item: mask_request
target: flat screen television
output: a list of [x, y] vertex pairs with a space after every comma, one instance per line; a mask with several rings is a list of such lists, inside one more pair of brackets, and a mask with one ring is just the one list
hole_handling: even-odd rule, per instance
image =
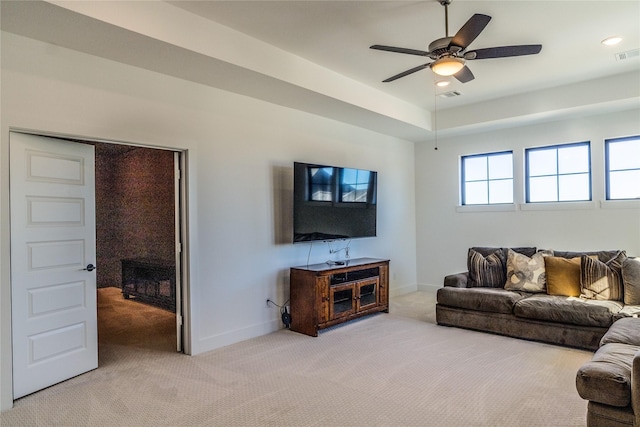
[[376, 237], [377, 205], [377, 172], [373, 171], [315, 164], [294, 162], [293, 230], [293, 243], [372, 237]]

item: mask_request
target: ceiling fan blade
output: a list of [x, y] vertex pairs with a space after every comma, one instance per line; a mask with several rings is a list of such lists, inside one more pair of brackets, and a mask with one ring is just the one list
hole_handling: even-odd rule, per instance
[[430, 63], [428, 63], [413, 68], [383, 80], [383, 82], [390, 82], [406, 76], [426, 68], [429, 67]]
[[457, 46], [464, 49], [471, 44], [487, 25], [491, 19], [491, 16], [480, 14], [474, 14], [460, 29], [455, 35], [449, 43], [449, 47], [453, 46]]
[[400, 53], [421, 56], [428, 56], [429, 52], [418, 50], [398, 47], [379, 45], [372, 45], [369, 49], [373, 49], [398, 53]]
[[535, 45], [526, 45], [506, 46], [486, 48], [465, 52], [465, 59], [484, 59], [508, 57], [537, 54], [542, 50], [542, 45], [537, 44]]
[[466, 66], [464, 66], [459, 72], [453, 75], [456, 79], [462, 83], [466, 83], [474, 79], [475, 78], [473, 74], [470, 69]]

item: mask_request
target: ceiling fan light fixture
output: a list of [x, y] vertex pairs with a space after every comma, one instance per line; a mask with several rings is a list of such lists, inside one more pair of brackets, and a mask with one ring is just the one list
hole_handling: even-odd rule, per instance
[[443, 76], [450, 76], [455, 74], [461, 70], [465, 66], [465, 61], [460, 58], [448, 56], [439, 59], [432, 63], [430, 67], [434, 73]]

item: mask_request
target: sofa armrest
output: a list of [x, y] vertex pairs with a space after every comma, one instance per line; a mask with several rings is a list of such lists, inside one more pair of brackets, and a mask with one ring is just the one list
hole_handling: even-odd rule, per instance
[[634, 427], [640, 427], [640, 350], [635, 355], [632, 365], [631, 380], [631, 405], [634, 412], [635, 420]]
[[444, 281], [444, 286], [453, 287], [466, 288], [468, 281], [468, 272], [464, 272], [445, 276]]

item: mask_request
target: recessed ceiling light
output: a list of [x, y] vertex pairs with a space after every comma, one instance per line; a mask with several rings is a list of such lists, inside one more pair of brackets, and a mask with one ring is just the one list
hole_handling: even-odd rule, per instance
[[445, 87], [449, 85], [451, 83], [448, 81], [440, 81], [436, 82], [436, 84], [438, 87]]
[[602, 41], [601, 43], [608, 46], [616, 45], [622, 41], [622, 37], [618, 36], [611, 36], [613, 37], [609, 37], [603, 40]]

